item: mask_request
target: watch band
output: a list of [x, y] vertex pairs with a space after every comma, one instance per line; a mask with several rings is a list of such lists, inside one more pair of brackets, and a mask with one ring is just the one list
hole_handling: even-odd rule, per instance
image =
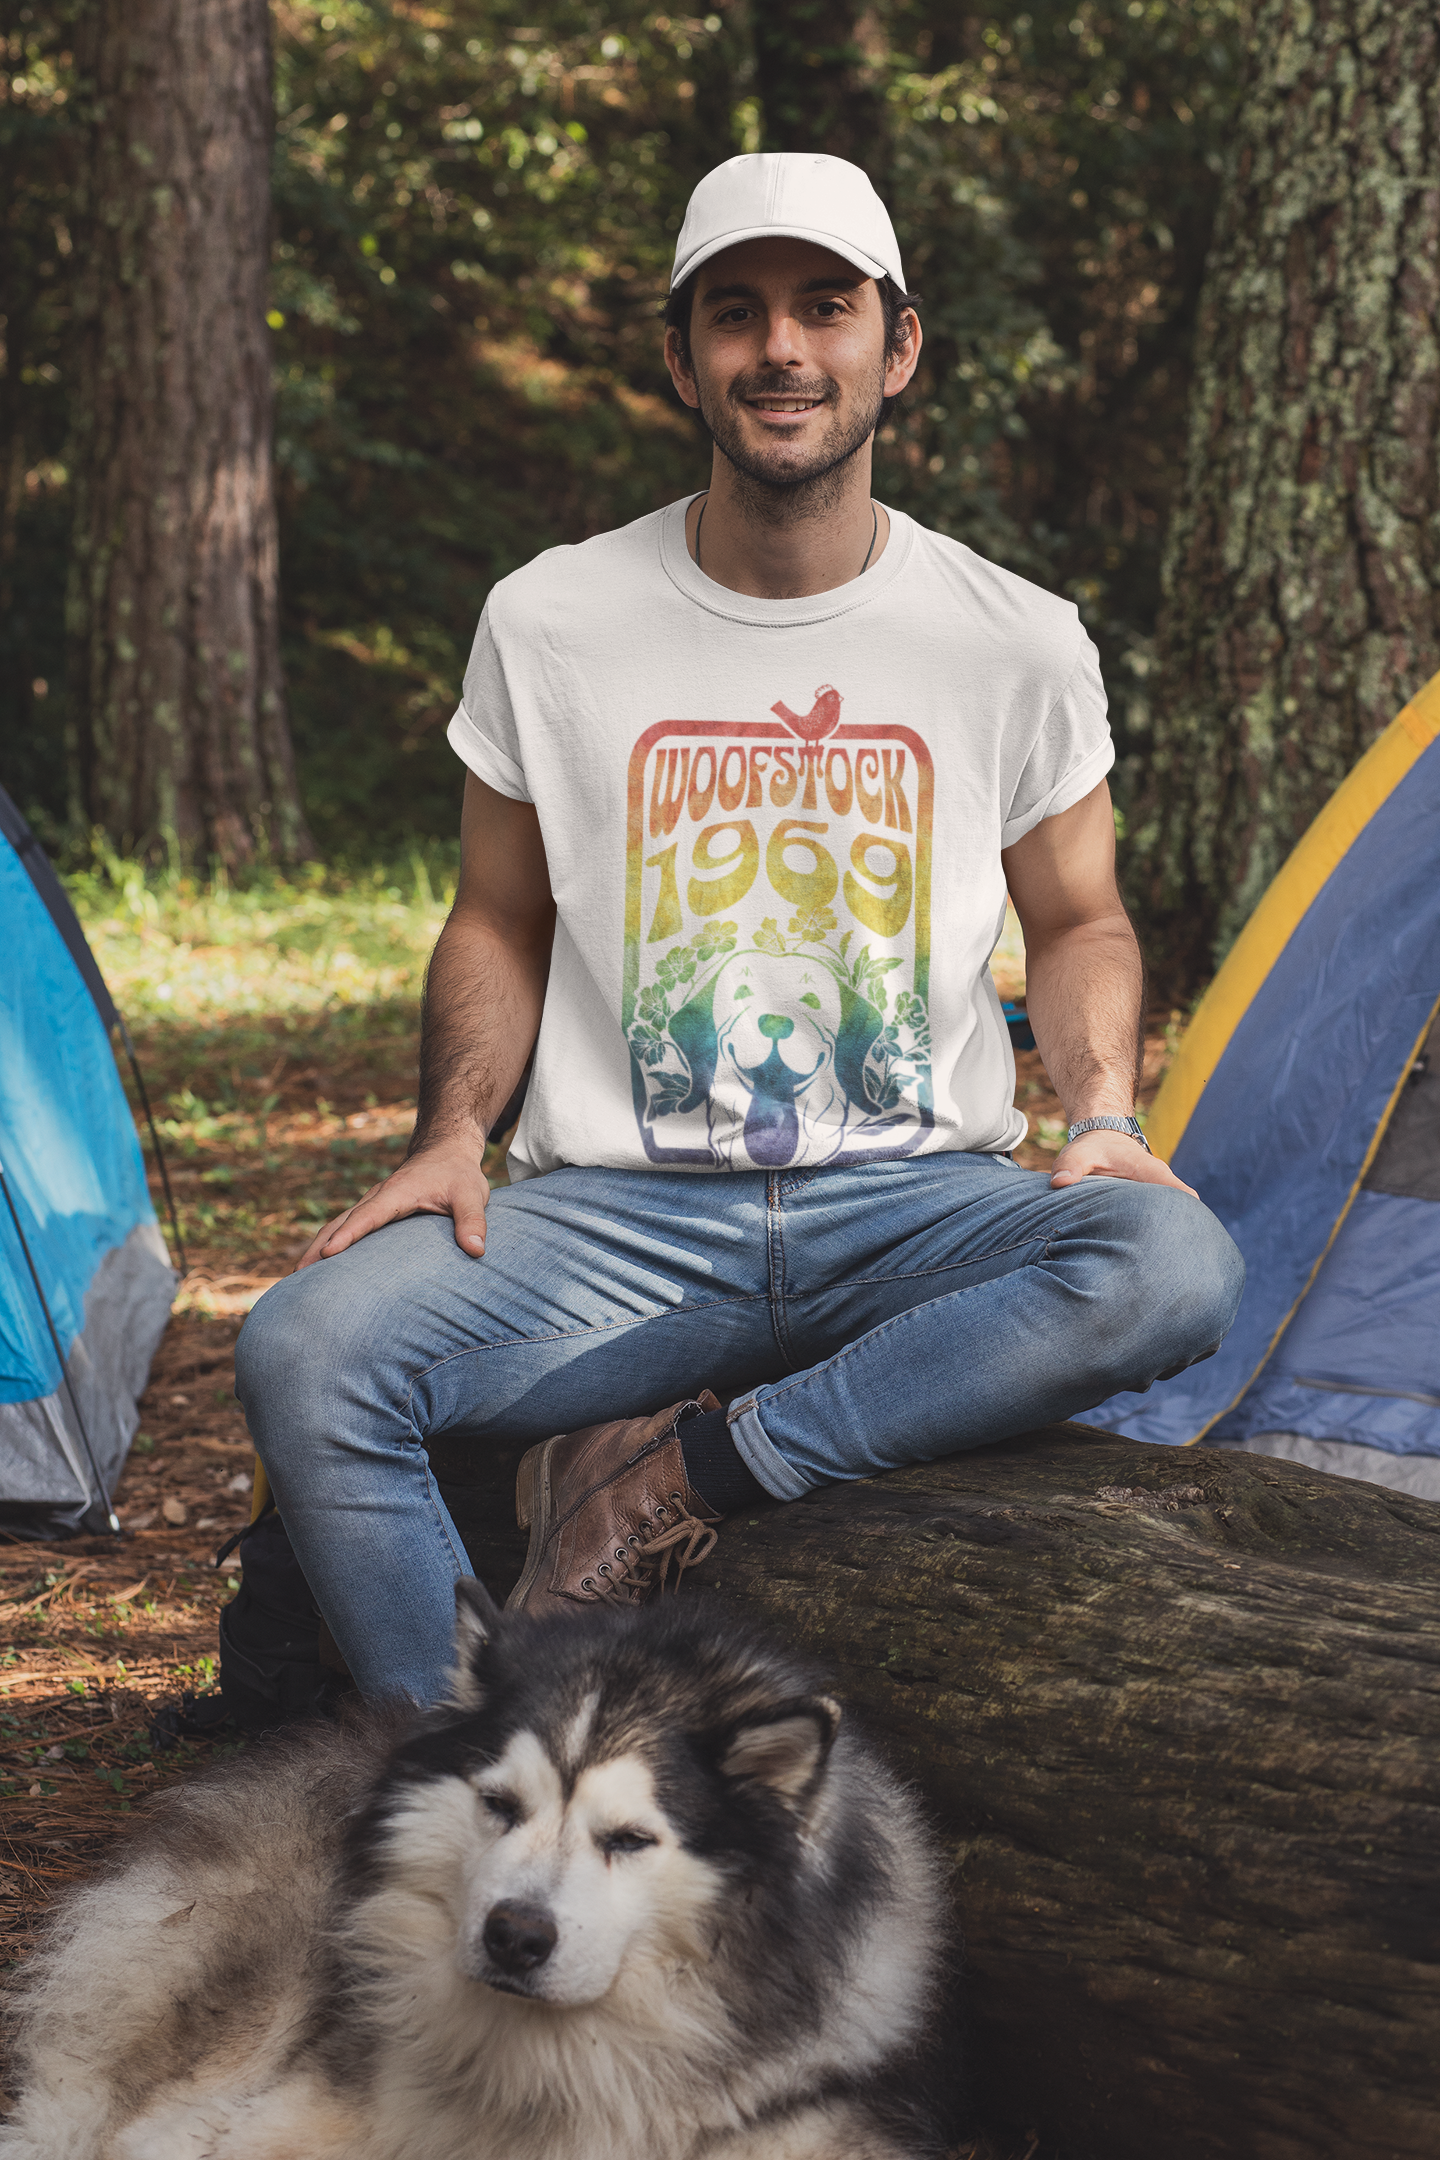
[[1113, 1130], [1137, 1140], [1147, 1153], [1151, 1152], [1140, 1124], [1133, 1116], [1123, 1117], [1106, 1115], [1080, 1121], [1070, 1125], [1067, 1132], [1067, 1144], [1087, 1133], [1097, 1130]]

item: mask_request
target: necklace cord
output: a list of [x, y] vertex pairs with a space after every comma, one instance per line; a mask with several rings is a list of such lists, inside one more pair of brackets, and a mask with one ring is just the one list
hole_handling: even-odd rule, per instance
[[859, 575], [863, 576], [867, 569], [873, 553], [878, 535], [878, 505], [872, 504], [872, 538], [860, 571]]
[[[708, 499], [708, 490], [702, 499], [694, 539], [694, 562], [698, 572], [701, 568], [701, 532]], [[878, 537], [878, 505], [872, 504], [872, 537], [858, 576], [863, 576], [868, 568]]]

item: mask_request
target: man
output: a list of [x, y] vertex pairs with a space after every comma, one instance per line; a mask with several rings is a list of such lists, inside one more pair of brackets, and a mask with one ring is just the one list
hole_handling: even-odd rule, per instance
[[[665, 347], [673, 384], [714, 440], [709, 490], [580, 547], [555, 549], [494, 588], [482, 618], [450, 740], [467, 765], [461, 885], [427, 979], [417, 1131], [405, 1165], [328, 1227], [249, 1319], [238, 1353], [239, 1391], [290, 1534], [329, 1626], [362, 1688], [436, 1695], [449, 1658], [453, 1582], [467, 1561], [428, 1471], [431, 1436], [529, 1439], [518, 1496], [531, 1550], [512, 1604], [551, 1611], [640, 1596], [706, 1551], [731, 1510], [984, 1443], [1077, 1412], [1209, 1353], [1231, 1323], [1244, 1271], [1223, 1228], [1145, 1146], [1133, 1116], [1143, 970], [1114, 881], [1109, 738], [1096, 657], [1072, 607], [871, 500], [874, 429], [915, 371], [922, 340], [888, 216], [862, 172], [836, 158], [761, 155], [731, 159], [696, 188], [677, 249]], [[1009, 1040], [988, 968], [1009, 887], [1026, 936], [1029, 1017], [1072, 1126], [1051, 1177], [1019, 1169]], [[506, 1189], [490, 1194], [482, 1166], [487, 1133], [534, 1057]]]

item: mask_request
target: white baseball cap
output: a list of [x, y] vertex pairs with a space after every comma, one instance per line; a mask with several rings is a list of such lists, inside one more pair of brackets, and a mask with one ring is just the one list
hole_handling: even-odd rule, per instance
[[752, 239], [781, 236], [803, 239], [829, 249], [877, 280], [888, 275], [903, 292], [905, 282], [891, 218], [866, 174], [858, 166], [834, 156], [799, 153], [760, 153], [735, 156], [706, 175], [692, 192], [677, 246], [670, 287], [672, 291], [707, 261], [726, 248]]

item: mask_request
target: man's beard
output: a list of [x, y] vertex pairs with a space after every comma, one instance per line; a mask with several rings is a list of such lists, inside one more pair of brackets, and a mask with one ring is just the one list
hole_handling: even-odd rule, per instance
[[[696, 375], [700, 416], [718, 449], [739, 475], [740, 506], [745, 514], [778, 523], [828, 514], [840, 500], [846, 482], [846, 467], [876, 431], [884, 405], [883, 374], [878, 378], [872, 401], [847, 427], [836, 408], [840, 387], [827, 376], [798, 381], [792, 376], [760, 373], [734, 381], [722, 401], [712, 400]], [[741, 437], [739, 411], [746, 400], [763, 397], [822, 399], [832, 407], [831, 423], [805, 463], [796, 463], [778, 453], [752, 449]]]

